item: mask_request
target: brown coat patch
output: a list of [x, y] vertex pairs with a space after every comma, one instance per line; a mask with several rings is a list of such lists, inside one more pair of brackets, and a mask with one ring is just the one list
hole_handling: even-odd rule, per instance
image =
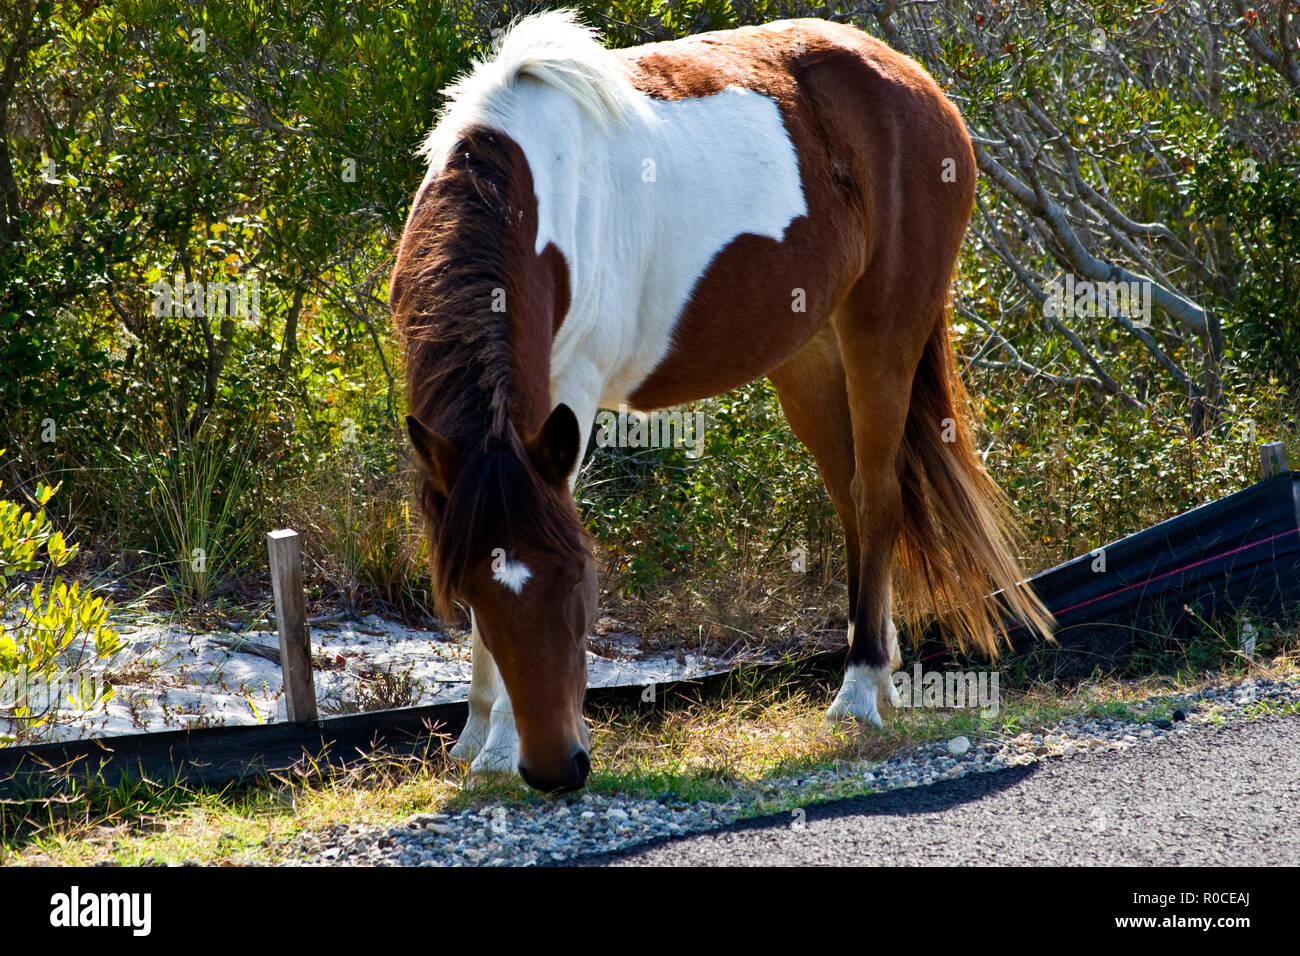
[[[792, 222], [781, 241], [750, 235], [739, 236], [713, 260], [676, 324], [672, 350], [630, 397], [637, 408], [662, 408], [713, 395], [766, 374], [797, 352], [827, 321], [862, 275], [884, 258], [904, 254], [894, 243], [896, 218], [916, 208], [917, 189], [935, 191], [941, 172], [933, 132], [945, 133], [932, 117], [956, 113], [917, 64], [855, 28], [805, 19], [784, 30], [755, 28], [706, 34], [683, 41], [643, 46], [619, 52], [636, 87], [663, 100], [708, 96], [734, 85], [754, 90], [776, 101], [797, 153], [808, 215]], [[940, 257], [940, 249], [908, 248], [906, 255]], [[960, 144], [948, 133], [946, 155], [959, 155]], [[795, 311], [797, 290], [802, 290], [804, 312]], [[744, 350], [734, 347], [743, 336]]]

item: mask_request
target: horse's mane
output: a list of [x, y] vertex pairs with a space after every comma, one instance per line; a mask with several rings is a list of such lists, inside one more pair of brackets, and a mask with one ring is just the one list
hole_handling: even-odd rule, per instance
[[407, 225], [389, 293], [395, 325], [405, 345], [409, 408], [419, 421], [456, 445], [460, 452], [459, 470], [448, 496], [441, 495], [428, 475], [420, 473], [417, 493], [430, 533], [435, 605], [446, 617], [470, 567], [493, 550], [523, 543], [575, 560], [587, 554], [588, 540], [566, 488], [555, 488], [538, 473], [516, 427], [514, 412], [522, 398], [508, 314], [491, 309], [496, 295], [512, 284], [508, 271], [509, 229], [519, 227], [509, 214], [511, 174], [518, 160], [508, 141], [487, 128], [464, 130], [449, 161], [426, 188]]
[[532, 118], [516, 109], [518, 81], [525, 76], [552, 87], [576, 104], [599, 128], [608, 128], [644, 106], [615, 57], [566, 10], [523, 18], [501, 37], [490, 60], [476, 62], [469, 73], [445, 92], [446, 107], [420, 150], [429, 160], [429, 178], [407, 225], [389, 293], [395, 325], [406, 346], [408, 395], [412, 415], [460, 449], [459, 475], [445, 498], [422, 472], [417, 493], [430, 531], [435, 604], [447, 616], [470, 567], [495, 549], [523, 543], [575, 560], [588, 553], [589, 541], [567, 489], [548, 484], [537, 471], [516, 428], [516, 412], [531, 399], [521, 373], [531, 356], [515, 355], [510, 317], [491, 308], [495, 296], [512, 285], [507, 258], [518, 222], [509, 214], [522, 155], [508, 135], [515, 123]]
[[530, 77], [561, 92], [601, 128], [607, 128], [646, 108], [614, 54], [604, 48], [594, 30], [577, 22], [571, 10], [550, 11], [521, 19], [500, 36], [489, 59], [476, 61], [467, 74], [443, 92], [445, 106], [438, 122], [419, 149], [428, 159], [431, 171], [442, 168], [464, 130], [478, 125], [508, 130], [516, 119], [512, 94], [520, 77]]

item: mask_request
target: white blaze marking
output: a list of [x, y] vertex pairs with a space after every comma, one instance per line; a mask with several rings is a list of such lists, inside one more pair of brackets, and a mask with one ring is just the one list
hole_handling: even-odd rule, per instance
[[494, 571], [494, 579], [517, 595], [520, 593], [524, 585], [531, 577], [531, 571], [522, 563], [505, 559], [499, 568]]

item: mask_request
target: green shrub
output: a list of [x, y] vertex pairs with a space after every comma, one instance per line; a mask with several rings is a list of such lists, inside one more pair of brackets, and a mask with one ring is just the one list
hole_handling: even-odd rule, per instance
[[[246, 572], [264, 573], [264, 531], [289, 524], [305, 532], [308, 584], [320, 596], [411, 610], [427, 605], [424, 545], [405, 470], [399, 351], [388, 326], [383, 292], [393, 249], [423, 170], [414, 149], [436, 114], [444, 87], [516, 14], [573, 5], [617, 47], [796, 15], [838, 16], [880, 31], [870, 5], [766, 0], [517, 0], [281, 7], [261, 1], [221, 6], [185, 0], [131, 0], [113, 5], [55, 5], [40, 15], [39, 44], [18, 67], [3, 141], [14, 165], [20, 215], [0, 246], [0, 444], [13, 450], [0, 472], [25, 487], [62, 480], [59, 524], [103, 564], [136, 550], [158, 556], [157, 572], [177, 603], [209, 600]], [[1224, 322], [1223, 398], [1205, 434], [1189, 437], [1174, 426], [1188, 418], [1188, 395], [1174, 393], [1149, 355], [1106, 327], [1084, 330], [1089, 348], [1143, 402], [1143, 412], [1005, 369], [971, 372], [987, 466], [1011, 497], [1029, 538], [1024, 564], [1036, 571], [1242, 486], [1255, 477], [1253, 440], [1285, 439], [1296, 461], [1300, 207], [1292, 145], [1245, 182], [1239, 172], [1271, 132], [1296, 119], [1295, 99], [1272, 101], [1268, 77], [1237, 49], [1222, 74], [1227, 123], [1207, 120], [1196, 98], [1158, 96], [1095, 72], [1074, 76], [1079, 118], [1069, 136], [1095, 148], [1137, 123], [1179, 162], [1176, 176], [1159, 175], [1116, 146], [1105, 172], [1116, 202], [1142, 220], [1199, 223], [1185, 240], [1209, 260], [1237, 257], [1241, 274], [1203, 302]], [[695, 460], [679, 449], [596, 449], [582, 472], [580, 512], [600, 543], [607, 610], [634, 630], [688, 636], [843, 631], [843, 537], [812, 460], [786, 424], [771, 386], [762, 380], [695, 406], [706, 414], [705, 455]], [[1045, 369], [1067, 376], [1081, 370], [1076, 356], [1015, 290], [987, 243], [972, 234], [958, 281], [958, 300]], [[1021, 55], [970, 61], [968, 41], [986, 31], [954, 31], [931, 55], [970, 119], [1048, 72], [1047, 35]], [[221, 320], [152, 310], [151, 284], [181, 273], [198, 281], [259, 281], [260, 313]], [[23, 581], [66, 549], [52, 531], [47, 547], [27, 534], [6, 581]], [[895, 26], [968, 21], [962, 5], [901, 5]], [[1093, 16], [1118, 39], [1131, 31], [1126, 3], [1073, 5], [1060, 16]], [[32, 6], [0, 7], [0, 38], [18, 36]], [[44, 617], [87, 594], [40, 588]], [[1184, 336], [1162, 334], [1161, 345], [1174, 362], [1195, 365]], [[960, 351], [975, 357], [984, 338], [971, 330]], [[1146, 254], [1177, 275], [1156, 243]], [[794, 551], [806, 552], [805, 574], [792, 571]], [[47, 153], [58, 169], [53, 182], [42, 177]], [[1031, 239], [1009, 230], [1017, 250]]]
[[[28, 743], [57, 721], [63, 703], [84, 711], [98, 706], [112, 697], [112, 689], [91, 674], [92, 665], [109, 661], [121, 648], [118, 634], [108, 623], [109, 605], [79, 584], [48, 573], [66, 566], [76, 554], [78, 546], [66, 542], [61, 532], [54, 530], [45, 507], [58, 489], [41, 483], [34, 498], [35, 512], [0, 498], [0, 689], [0, 744]], [[27, 590], [22, 582], [33, 575], [37, 575]]]

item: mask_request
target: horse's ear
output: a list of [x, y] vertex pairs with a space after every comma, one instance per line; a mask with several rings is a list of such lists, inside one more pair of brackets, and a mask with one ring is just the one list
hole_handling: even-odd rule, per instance
[[449, 495], [451, 487], [454, 483], [460, 467], [460, 452], [452, 442], [430, 430], [409, 413], [406, 417], [407, 430], [419, 465], [433, 483], [435, 489], [445, 497]]
[[530, 455], [541, 476], [552, 484], [565, 485], [577, 461], [580, 450], [581, 430], [575, 415], [567, 405], [560, 403], [553, 411], [537, 434], [528, 444]]

